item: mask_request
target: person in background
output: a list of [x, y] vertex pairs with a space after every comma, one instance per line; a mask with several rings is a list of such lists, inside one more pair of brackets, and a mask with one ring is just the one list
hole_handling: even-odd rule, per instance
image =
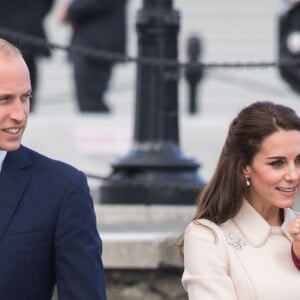
[[[62, 7], [59, 16], [60, 21], [66, 23], [70, 23], [72, 27], [72, 32], [71, 45], [83, 47], [96, 51], [104, 51], [113, 52], [121, 54], [125, 54], [126, 36], [126, 0], [72, 0], [66, 6]], [[77, 101], [81, 112], [90, 112], [109, 113], [110, 109], [104, 98], [106, 92], [108, 88], [114, 63], [112, 60], [101, 59], [76, 53], [71, 51], [70, 56], [73, 66], [75, 84]]]
[[293, 261], [290, 253], [299, 255], [299, 237], [295, 239], [295, 234], [289, 234], [294, 230], [297, 214], [293, 209], [300, 182], [300, 119], [293, 109], [286, 106], [268, 101], [257, 101], [242, 109], [230, 124], [227, 136], [214, 173], [210, 181], [200, 194], [195, 216], [185, 230], [182, 243], [184, 259], [184, 271], [182, 277], [182, 283], [188, 294], [189, 300], [213, 300], [226, 299], [249, 300], [259, 299], [263, 300], [300, 299], [299, 281], [300, 273]]
[[[18, 33], [22, 33], [31, 37], [35, 38], [44, 39], [47, 43], [47, 37], [44, 25], [45, 19], [53, 7], [54, 0], [28, 0], [24, 1], [16, 0], [0, 0], [0, 38], [1, 36], [1, 28], [12, 30]], [[42, 57], [50, 57], [50, 51], [48, 47], [43, 47], [32, 44], [28, 42], [23, 42], [6, 36], [4, 37], [20, 49], [22, 53], [30, 72], [32, 91], [30, 110], [34, 112], [36, 105], [36, 91], [38, 87], [38, 60]]]
[[28, 119], [30, 108], [31, 87], [29, 70], [19, 50], [7, 41], [0, 39], [0, 196], [1, 203], [0, 221], [0, 299], [16, 300], [27, 299], [50, 300], [56, 284], [59, 300], [102, 300], [106, 300], [105, 279], [101, 255], [102, 251], [102, 243], [97, 229], [95, 212], [86, 177], [82, 172], [67, 164], [44, 156], [21, 144], [22, 138]]
[[294, 5], [295, 5], [300, 2], [300, 0], [278, 0], [278, 12], [281, 14], [285, 13], [287, 11]]

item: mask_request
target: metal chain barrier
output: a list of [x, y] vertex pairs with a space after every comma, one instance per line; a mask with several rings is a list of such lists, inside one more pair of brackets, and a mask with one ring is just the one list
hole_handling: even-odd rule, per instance
[[[105, 51], [91, 49], [84, 47], [75, 47], [67, 45], [63, 45], [52, 42], [48, 42], [43, 39], [38, 38], [25, 34], [8, 29], [0, 27], [0, 36], [22, 44], [30, 45], [41, 48], [45, 48], [51, 50], [62, 50], [66, 52], [71, 52], [75, 54], [88, 56], [98, 59], [126, 63], [133, 63], [150, 65], [155, 66], [174, 67], [172, 68], [184, 69], [193, 65], [206, 69], [239, 69], [270, 68], [277, 68], [281, 66], [297, 67], [300, 66], [300, 61], [277, 61], [245, 62], [226, 62], [220, 63], [216, 62], [206, 63], [200, 62], [190, 63], [183, 63], [173, 60], [144, 57], [139, 57], [139, 58], [127, 55]], [[178, 187], [178, 185], [166, 184], [162, 183], [154, 187], [164, 189], [172, 189], [179, 191], [192, 190], [196, 192], [200, 191], [201, 187], [193, 185], [185, 185], [185, 187]], [[140, 180], [135, 181], [123, 179], [122, 183], [129, 186], [142, 186], [151, 189], [152, 185], [146, 180]], [[99, 180], [105, 182], [107, 177], [86, 173], [87, 178]]]
[[[182, 63], [177, 61], [165, 59], [161, 59], [146, 57], [140, 58], [113, 52], [97, 50], [84, 47], [76, 47], [67, 45], [63, 45], [52, 42], [48, 42], [43, 39], [34, 37], [30, 35], [25, 34], [1, 27], [0, 28], [0, 35], [5, 38], [8, 38], [17, 42], [41, 48], [46, 48], [50, 50], [61, 50], [74, 53], [79, 55], [83, 55], [104, 60], [126, 63], [134, 62], [134, 63], [150, 65], [156, 66], [175, 67], [180, 69], [184, 69], [194, 64], [192, 63], [184, 62]], [[300, 61], [291, 61], [287, 60], [285, 61], [277, 61], [245, 62], [224, 62], [220, 63], [216, 62], [206, 63], [201, 62], [195, 63], [199, 66], [206, 69], [221, 69], [262, 68], [272, 68], [281, 66], [296, 67], [300, 66]]]

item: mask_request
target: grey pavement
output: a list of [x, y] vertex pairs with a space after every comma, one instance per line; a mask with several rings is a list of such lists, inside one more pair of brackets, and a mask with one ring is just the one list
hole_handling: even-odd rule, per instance
[[[74, 88], [72, 80], [72, 70], [64, 52], [57, 49], [50, 60], [40, 60], [40, 83], [37, 102], [37, 110], [31, 115], [27, 131], [24, 137], [24, 144], [55, 158], [67, 161], [86, 172], [106, 176], [111, 170], [110, 163], [126, 153], [132, 144], [135, 96], [135, 65], [131, 63], [119, 65], [115, 68], [107, 99], [113, 110], [113, 114], [107, 115], [78, 113], [74, 96]], [[215, 69], [207, 70], [207, 75], [199, 87], [198, 99], [200, 108], [199, 113], [192, 116], [187, 113], [188, 96], [186, 83], [182, 77], [179, 83], [179, 95], [180, 115], [179, 119], [180, 133], [180, 145], [186, 155], [199, 161], [203, 165], [199, 171], [206, 181], [211, 176], [230, 121], [240, 108], [255, 100], [271, 100], [289, 105], [300, 113], [300, 99], [279, 76], [277, 69], [272, 68], [254, 69]], [[178, 43], [180, 61], [186, 61], [186, 43], [189, 36], [194, 35], [201, 36], [204, 43], [203, 62], [251, 62], [272, 61], [277, 59], [277, 18], [279, 10], [277, 1], [269, 0], [240, 1], [236, 0], [227, 1], [215, 0], [176, 0], [174, 5], [181, 13], [181, 25]], [[51, 41], [67, 45], [69, 40], [70, 28], [64, 25], [59, 24], [56, 18], [57, 12], [64, 0], [59, 0], [47, 21], [47, 28]], [[128, 0], [128, 54], [136, 57], [136, 48], [135, 17], [137, 9], [141, 7], [142, 1]]]

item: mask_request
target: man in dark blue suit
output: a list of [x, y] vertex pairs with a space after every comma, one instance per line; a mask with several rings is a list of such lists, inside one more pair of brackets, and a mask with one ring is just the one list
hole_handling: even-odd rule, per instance
[[[72, 26], [72, 32], [71, 45], [77, 47], [84, 47], [96, 51], [104, 51], [124, 54], [126, 46], [126, 0], [72, 0], [61, 10], [60, 19], [63, 22], [69, 22]], [[106, 92], [108, 88], [114, 62], [110, 60], [101, 59], [70, 52], [70, 56], [74, 69], [74, 78], [76, 91], [76, 95], [80, 111], [85, 112], [109, 113], [110, 109], [104, 98]]]
[[[16, 0], [0, 0], [0, 28], [4, 28], [28, 35], [34, 38], [44, 39], [47, 42], [47, 36], [44, 22], [51, 10], [55, 1], [53, 0], [28, 0], [24, 1]], [[36, 102], [35, 95], [38, 87], [39, 79], [39, 73], [38, 62], [41, 57], [49, 57], [51, 53], [47, 47], [42, 47], [29, 43], [23, 43], [22, 41], [14, 39], [9, 39], [7, 35], [6, 38], [15, 44], [21, 51], [24, 59], [30, 71], [32, 91], [30, 110], [34, 111]]]
[[51, 299], [56, 284], [60, 300], [106, 300], [104, 271], [101, 258], [102, 246], [96, 225], [96, 220], [93, 205], [85, 175], [80, 171], [62, 162], [53, 160], [21, 145], [21, 141], [26, 125], [30, 109], [31, 84], [28, 68], [18, 49], [4, 40], [0, 39], [0, 204], [0, 299], [11, 300], [47, 300]]

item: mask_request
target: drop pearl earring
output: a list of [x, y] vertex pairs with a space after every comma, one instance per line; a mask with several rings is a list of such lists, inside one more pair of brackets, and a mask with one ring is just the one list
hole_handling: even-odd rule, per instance
[[246, 178], [246, 186], [249, 187], [250, 187], [251, 183], [250, 184], [250, 179], [248, 178]]

